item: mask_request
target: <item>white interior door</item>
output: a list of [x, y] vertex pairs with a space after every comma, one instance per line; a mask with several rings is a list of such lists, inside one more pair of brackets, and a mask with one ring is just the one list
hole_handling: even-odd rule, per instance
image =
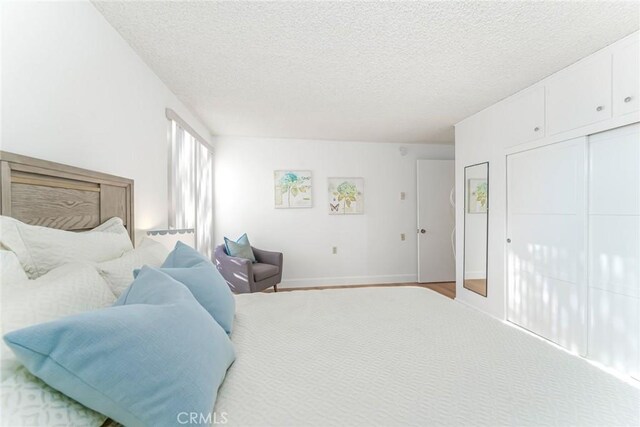
[[527, 151], [508, 156], [507, 172], [508, 200], [508, 232], [507, 236], [508, 270], [508, 320], [580, 354], [586, 354], [586, 255], [585, 251], [586, 210], [585, 183], [586, 137], [572, 140]]
[[452, 193], [455, 179], [454, 168], [454, 160], [417, 160], [418, 193], [418, 279], [419, 283], [436, 282], [455, 282], [455, 266], [453, 250], [453, 233], [455, 225], [455, 218], [453, 202], [454, 198]]

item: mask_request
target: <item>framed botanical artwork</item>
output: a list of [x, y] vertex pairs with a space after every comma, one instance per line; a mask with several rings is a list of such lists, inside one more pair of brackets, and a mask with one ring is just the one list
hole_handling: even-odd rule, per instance
[[328, 178], [328, 186], [329, 214], [334, 215], [364, 214], [364, 178]]
[[467, 191], [468, 199], [467, 201], [468, 213], [474, 214], [485, 213], [487, 212], [487, 179], [478, 179], [470, 178], [467, 182], [468, 187]]
[[274, 175], [275, 203], [275, 208], [312, 208], [312, 184], [311, 171], [291, 170], [275, 170]]

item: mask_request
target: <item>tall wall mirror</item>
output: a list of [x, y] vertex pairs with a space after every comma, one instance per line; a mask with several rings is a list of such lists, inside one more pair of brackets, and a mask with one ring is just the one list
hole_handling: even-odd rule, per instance
[[465, 205], [464, 214], [464, 255], [463, 287], [486, 297], [487, 295], [487, 270], [489, 195], [489, 163], [485, 162], [464, 167], [464, 174], [465, 194], [464, 201]]

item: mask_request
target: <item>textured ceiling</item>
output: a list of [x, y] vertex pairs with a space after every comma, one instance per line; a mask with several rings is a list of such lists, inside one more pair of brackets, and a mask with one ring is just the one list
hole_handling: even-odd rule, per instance
[[638, 29], [640, 2], [334, 2], [190, 2], [96, 1], [95, 5], [178, 97], [198, 115], [214, 135], [227, 135], [399, 142], [453, 142], [453, 124]]

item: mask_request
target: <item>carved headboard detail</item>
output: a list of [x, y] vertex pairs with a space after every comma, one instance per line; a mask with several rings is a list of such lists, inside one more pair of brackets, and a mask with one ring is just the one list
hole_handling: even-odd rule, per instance
[[81, 231], [93, 228], [110, 218], [116, 216], [122, 219], [133, 242], [134, 232], [133, 197], [134, 180], [1, 151], [0, 152], [0, 211], [2, 215], [13, 217], [28, 224], [73, 231]]

